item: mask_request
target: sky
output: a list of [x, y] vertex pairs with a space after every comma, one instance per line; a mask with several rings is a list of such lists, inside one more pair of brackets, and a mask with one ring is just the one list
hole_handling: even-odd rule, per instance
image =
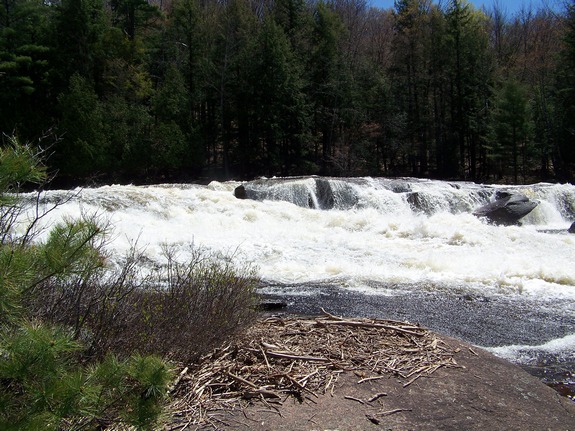
[[[477, 8], [481, 8], [484, 6], [489, 10], [495, 1], [497, 1], [508, 14], [512, 15], [519, 11], [522, 7], [531, 5], [535, 10], [545, 6], [549, 6], [558, 11], [563, 10], [562, 5], [564, 1], [563, 0], [470, 0], [470, 3], [474, 4]], [[371, 0], [372, 5], [385, 9], [394, 7], [394, 0]], [[437, 0], [433, 1], [437, 3]]]

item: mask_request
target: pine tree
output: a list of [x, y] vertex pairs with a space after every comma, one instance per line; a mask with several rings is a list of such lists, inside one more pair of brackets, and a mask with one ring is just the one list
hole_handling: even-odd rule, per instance
[[302, 73], [299, 68], [287, 37], [281, 28], [272, 19], [267, 18], [264, 23], [256, 45], [255, 59], [252, 70], [254, 97], [255, 118], [253, 124], [258, 126], [253, 131], [257, 133], [255, 139], [263, 141], [264, 168], [269, 175], [277, 174], [285, 175], [290, 171], [297, 168], [302, 150], [302, 139], [307, 127], [306, 109], [303, 92]]
[[65, 289], [68, 280], [78, 278], [85, 281], [78, 286], [91, 283], [90, 274], [102, 266], [103, 258], [94, 242], [104, 231], [100, 226], [84, 221], [70, 222], [54, 227], [47, 242], [33, 241], [37, 218], [23, 232], [15, 226], [26, 205], [17, 195], [20, 185], [42, 183], [46, 178], [46, 170], [41, 162], [39, 153], [11, 138], [9, 144], [0, 150], [0, 353], [0, 429], [8, 431], [25, 430], [62, 430], [97, 429], [112, 421], [122, 421], [139, 429], [153, 429], [160, 414], [171, 375], [170, 367], [157, 357], [136, 355], [125, 360], [119, 360], [112, 356], [86, 366], [81, 354], [83, 349], [79, 339], [82, 332], [71, 327], [56, 326], [36, 318], [31, 305], [37, 297], [43, 301], [50, 296], [45, 290], [49, 279], [61, 289]]
[[341, 110], [345, 102], [344, 98], [349, 82], [342, 57], [341, 42], [346, 30], [339, 16], [325, 2], [319, 2], [314, 12], [313, 43], [309, 67], [311, 71], [310, 80], [311, 92], [310, 97], [313, 104], [313, 115], [315, 119], [314, 133], [321, 147], [316, 146], [317, 159], [321, 162], [321, 174], [328, 174], [332, 172], [332, 162], [335, 152], [341, 121]]
[[501, 179], [509, 167], [511, 168], [513, 182], [517, 185], [521, 173], [523, 183], [526, 179], [527, 168], [531, 166], [530, 157], [532, 152], [531, 143], [531, 120], [528, 100], [525, 89], [515, 80], [511, 79], [504, 83], [499, 96], [493, 120], [493, 135], [490, 157], [496, 162], [498, 174]]
[[555, 112], [556, 122], [556, 139], [553, 157], [555, 171], [560, 180], [570, 180], [574, 177], [575, 167], [575, 1], [571, 1], [567, 6], [566, 21], [566, 30], [563, 40], [563, 44], [559, 59], [555, 96], [556, 104]]
[[48, 99], [48, 80], [50, 49], [48, 38], [52, 8], [38, 0], [7, 0], [0, 3], [0, 130], [8, 132], [16, 131], [30, 137], [40, 135], [43, 129], [48, 129], [51, 125], [52, 103]]
[[430, 2], [426, 0], [402, 0], [395, 2], [395, 26], [397, 33], [393, 42], [393, 49], [394, 59], [392, 72], [396, 83], [395, 95], [397, 102], [407, 121], [404, 133], [404, 153], [407, 157], [407, 162], [405, 168], [409, 169], [408, 174], [416, 176], [422, 176], [427, 174], [428, 166], [428, 139], [426, 131], [426, 121], [427, 85], [425, 48], [429, 26], [429, 14]]
[[60, 176], [72, 179], [91, 177], [105, 172], [109, 165], [108, 157], [109, 147], [106, 137], [106, 130], [104, 119], [103, 106], [95, 92], [92, 81], [76, 73], [70, 79], [68, 91], [60, 95], [58, 102], [62, 120], [60, 124], [60, 130], [65, 133], [61, 140], [57, 143], [54, 161], [60, 168]]

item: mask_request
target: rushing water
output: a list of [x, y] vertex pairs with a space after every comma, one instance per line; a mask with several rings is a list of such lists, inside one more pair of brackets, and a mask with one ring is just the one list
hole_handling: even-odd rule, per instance
[[[407, 318], [490, 349], [496, 354], [526, 365], [536, 366], [552, 358], [554, 364], [575, 363], [575, 235], [566, 233], [575, 216], [575, 187], [571, 185], [495, 186], [409, 179], [340, 179], [294, 178], [252, 182], [244, 185], [248, 199], [237, 199], [233, 194], [239, 182], [212, 183], [208, 185], [109, 186], [74, 191], [78, 196], [47, 215], [43, 222], [51, 223], [62, 218], [96, 213], [113, 223], [114, 235], [111, 247], [114, 253], [123, 254], [136, 239], [152, 261], [160, 259], [162, 244], [171, 244], [185, 255], [192, 244], [234, 255], [239, 264], [246, 262], [255, 263], [264, 282], [263, 293], [283, 297], [298, 311], [317, 312], [318, 307], [326, 305], [341, 313]], [[474, 216], [473, 210], [491, 200], [499, 188], [519, 192], [538, 202], [538, 207], [521, 220], [521, 226], [494, 226]], [[58, 201], [71, 192], [51, 191], [44, 196], [48, 202]]]

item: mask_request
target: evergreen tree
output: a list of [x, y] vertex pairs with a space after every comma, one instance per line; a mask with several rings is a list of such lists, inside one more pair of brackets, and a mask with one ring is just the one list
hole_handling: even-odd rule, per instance
[[46, 300], [49, 292], [43, 291], [51, 280], [63, 289], [69, 280], [78, 277], [89, 283], [94, 282], [87, 275], [102, 266], [103, 259], [95, 244], [104, 231], [101, 227], [86, 221], [76, 221], [54, 227], [47, 241], [40, 242], [34, 237], [37, 218], [19, 234], [16, 224], [26, 205], [17, 195], [20, 184], [38, 184], [46, 179], [46, 172], [37, 152], [11, 138], [8, 145], [0, 149], [0, 349], [0, 430], [26, 430], [97, 429], [112, 421], [121, 421], [138, 429], [153, 429], [160, 414], [171, 375], [168, 365], [157, 357], [136, 355], [121, 361], [110, 355], [100, 361], [87, 366], [83, 357], [79, 334], [66, 327], [58, 327], [34, 318], [33, 301]]
[[257, 159], [259, 155], [251, 135], [252, 121], [254, 117], [253, 95], [252, 90], [259, 82], [256, 77], [250, 75], [251, 71], [250, 65], [254, 59], [254, 39], [258, 34], [258, 25], [257, 18], [250, 9], [248, 3], [244, 0], [232, 0], [229, 4], [220, 18], [220, 36], [218, 40], [214, 67], [216, 71], [214, 85], [217, 90], [217, 102], [220, 127], [219, 135], [221, 140], [223, 172], [225, 176], [229, 176], [234, 172], [241, 176], [253, 177], [258, 174], [259, 165]]
[[571, 1], [567, 6], [566, 21], [566, 27], [562, 49], [560, 53], [557, 75], [556, 92], [556, 144], [554, 149], [553, 160], [557, 176], [563, 180], [572, 180], [575, 170], [575, 1]]
[[255, 80], [253, 89], [255, 118], [253, 123], [255, 139], [264, 143], [263, 149], [265, 170], [269, 175], [278, 174], [284, 175], [297, 169], [301, 160], [303, 140], [307, 130], [307, 109], [304, 101], [302, 74], [292, 50], [288, 39], [282, 29], [271, 18], [266, 18], [261, 32], [257, 41], [257, 49], [252, 71]]
[[426, 131], [426, 108], [428, 87], [425, 66], [425, 47], [429, 29], [428, 14], [430, 6], [430, 0], [402, 0], [395, 2], [396, 32], [393, 47], [394, 58], [392, 71], [396, 85], [395, 96], [396, 100], [404, 114], [407, 121], [404, 132], [405, 146], [404, 154], [407, 156], [407, 160], [403, 162], [410, 175], [422, 176], [427, 174], [428, 166], [428, 137]]
[[[313, 114], [315, 119], [314, 132], [316, 140], [316, 159], [321, 161], [321, 174], [328, 174], [332, 172], [331, 166], [335, 153], [341, 119], [341, 108], [345, 102], [344, 98], [349, 82], [345, 74], [344, 62], [341, 56], [341, 42], [345, 29], [339, 16], [325, 3], [319, 1], [314, 12], [313, 42], [310, 68], [311, 72], [310, 81], [311, 90], [310, 97], [313, 104]], [[321, 145], [317, 147], [317, 140]]]
[[71, 77], [68, 91], [61, 94], [58, 100], [62, 120], [60, 124], [60, 130], [66, 133], [57, 144], [54, 161], [60, 168], [60, 175], [71, 179], [91, 177], [97, 174], [103, 174], [109, 166], [109, 146], [106, 137], [106, 129], [102, 104], [96, 94], [90, 80], [77, 73]]
[[487, 130], [488, 115], [486, 110], [491, 96], [490, 85], [493, 80], [492, 75], [492, 60], [487, 50], [487, 34], [485, 30], [485, 15], [481, 12], [474, 10], [472, 6], [464, 0], [452, 0], [447, 12], [448, 34], [448, 47], [451, 59], [449, 74], [450, 78], [451, 94], [451, 121], [452, 139], [457, 143], [459, 159], [459, 173], [465, 178], [477, 179], [478, 154], [481, 150]]
[[273, 15], [275, 20], [281, 27], [289, 40], [293, 53], [302, 62], [305, 58], [307, 49], [309, 44], [311, 25], [311, 17], [308, 11], [306, 2], [303, 0], [279, 0], [274, 3]]
[[53, 27], [52, 42], [53, 48], [52, 52], [54, 68], [52, 79], [56, 81], [55, 85], [60, 91], [64, 91], [72, 75], [77, 74], [91, 81], [99, 81], [102, 67], [103, 57], [101, 42], [103, 35], [109, 30], [111, 23], [107, 20], [103, 2], [99, 0], [63, 0], [56, 8]]
[[47, 77], [50, 70], [49, 58], [50, 46], [47, 38], [52, 11], [50, 6], [39, 0], [7, 0], [0, 3], [0, 130], [7, 132], [16, 131], [28, 137], [36, 137], [51, 126], [52, 104], [48, 97], [48, 82]]
[[145, 0], [110, 0], [110, 6], [114, 14], [114, 22], [127, 36], [131, 40], [135, 40], [137, 36], [137, 32], [142, 29], [145, 29], [154, 25], [156, 19], [160, 18], [160, 12], [157, 6]]
[[499, 179], [501, 179], [510, 165], [513, 181], [517, 185], [521, 173], [523, 183], [526, 179], [527, 171], [531, 166], [530, 160], [532, 151], [530, 135], [532, 131], [529, 107], [526, 91], [519, 83], [513, 80], [508, 80], [502, 87], [494, 116], [494, 133], [490, 156], [496, 163]]
[[154, 156], [151, 162], [154, 170], [164, 174], [180, 172], [182, 168], [188, 167], [194, 162], [201, 164], [200, 160], [194, 160], [193, 156], [197, 156], [197, 152], [187, 151], [185, 130], [190, 127], [181, 128], [190, 118], [188, 101], [186, 97], [184, 77], [174, 65], [170, 65], [161, 83], [152, 98], [152, 110], [155, 118], [151, 148]]
[[[571, 180], [575, 167], [574, 126], [573, 1], [569, 2], [564, 15], [526, 8], [513, 16], [505, 15], [497, 4], [488, 17], [465, 0], [396, 0], [392, 11], [370, 8], [364, 0], [307, 1], [301, 0], [207, 2], [198, 0], [177, 0], [151, 3], [144, 0], [63, 0], [55, 3], [38, 0], [5, 0], [0, 3], [0, 130], [34, 140], [53, 127], [62, 138], [50, 163], [78, 183], [101, 173], [110, 178], [136, 180], [168, 175], [212, 175], [250, 177], [265, 173], [382, 174], [429, 176], [486, 180], [494, 158], [496, 121], [503, 118], [495, 109], [505, 93], [497, 84], [513, 80], [533, 96], [529, 104], [536, 125], [531, 143], [542, 177]], [[519, 157], [518, 180], [532, 168], [530, 151]]]

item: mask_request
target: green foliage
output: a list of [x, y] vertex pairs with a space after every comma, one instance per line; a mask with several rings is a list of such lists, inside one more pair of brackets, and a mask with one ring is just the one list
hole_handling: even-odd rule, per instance
[[110, 149], [107, 154], [109, 162], [109, 167], [117, 173], [135, 177], [143, 173], [150, 165], [151, 158], [149, 132], [153, 124], [153, 120], [146, 106], [131, 102], [125, 98], [117, 95], [108, 99], [104, 107], [104, 124], [114, 124], [106, 130], [106, 134]]
[[152, 140], [151, 149], [156, 156], [151, 162], [151, 167], [160, 172], [176, 171], [188, 166], [190, 158], [186, 150], [186, 140], [185, 130], [190, 128], [185, 126], [189, 115], [186, 109], [189, 105], [185, 93], [180, 90], [186, 86], [182, 74], [173, 64], [169, 65], [162, 82], [152, 98], [152, 110], [156, 120], [151, 139]]
[[94, 268], [101, 268], [103, 264], [102, 257], [96, 244], [106, 233], [104, 229], [93, 220], [84, 219], [77, 221], [68, 221], [53, 227], [50, 231], [49, 236], [45, 243], [40, 246], [37, 253], [41, 255], [42, 261], [48, 273], [57, 276], [69, 277], [73, 275], [87, 279]]
[[[407, 175], [488, 180], [501, 174], [493, 166], [497, 123], [498, 83], [514, 80], [534, 95], [533, 112], [537, 127], [521, 169], [526, 178], [535, 175], [531, 153], [539, 157], [540, 172], [547, 179], [570, 179], [575, 169], [573, 89], [573, 5], [571, 1], [563, 14], [527, 7], [512, 17], [503, 13], [498, 3], [489, 11], [475, 9], [469, 1], [397, 0], [391, 10], [372, 8], [362, 1], [315, 2], [302, 0], [205, 2], [194, 0], [152, 3], [141, 0], [64, 0], [56, 3], [37, 0], [4, 0], [0, 5], [0, 130], [34, 142], [46, 129], [57, 126], [61, 140], [50, 162], [70, 183], [175, 180], [197, 176], [251, 177], [264, 174]], [[386, 82], [385, 91], [374, 87], [374, 82]]]
[[7, 137], [8, 142], [5, 147], [0, 147], [0, 325], [10, 321], [16, 317], [21, 310], [20, 303], [22, 287], [31, 285], [36, 278], [35, 249], [31, 248], [27, 249], [22, 247], [30, 240], [30, 232], [26, 229], [22, 235], [14, 229], [14, 225], [23, 210], [22, 204], [18, 198], [17, 193], [22, 185], [40, 184], [47, 178], [46, 169], [42, 163], [40, 155], [28, 145], [20, 145], [15, 137]]
[[0, 349], [3, 353], [0, 362], [0, 379], [3, 383], [0, 389], [0, 427], [4, 429], [25, 430], [41, 425], [49, 429], [59, 430], [63, 418], [58, 414], [67, 410], [73, 396], [64, 385], [68, 379], [67, 369], [74, 355], [79, 349], [79, 345], [72, 340], [70, 336], [58, 330], [35, 324], [25, 322], [12, 330], [4, 329], [0, 335]]
[[570, 1], [567, 5], [567, 10], [565, 22], [566, 28], [563, 39], [562, 47], [556, 73], [556, 82], [555, 86], [556, 96], [556, 141], [554, 151], [554, 164], [561, 178], [565, 180], [572, 180], [574, 176], [575, 164], [575, 113], [575, 1]]
[[182, 263], [171, 250], [166, 250], [166, 263], [145, 278], [137, 267], [142, 258], [135, 248], [115, 270], [107, 266], [105, 248], [108, 228], [95, 217], [67, 220], [50, 228], [41, 242], [37, 236], [42, 216], [39, 207], [29, 226], [22, 227], [21, 218], [32, 201], [23, 201], [17, 194], [19, 181], [41, 181], [45, 175], [38, 153], [12, 139], [12, 145], [0, 151], [0, 167], [4, 188], [2, 196], [10, 191], [15, 198], [2, 204], [3, 241], [0, 245], [0, 427], [7, 430], [66, 430], [97, 429], [112, 422], [120, 422], [138, 429], [153, 429], [162, 415], [168, 386], [173, 377], [171, 367], [156, 354], [180, 360], [192, 360], [198, 358], [250, 323], [255, 312], [254, 291], [257, 281], [253, 267], [238, 272], [229, 257], [211, 254], [202, 250], [192, 250], [192, 258]]
[[499, 97], [495, 114], [493, 146], [491, 147], [490, 156], [496, 163], [499, 176], [503, 176], [507, 167], [512, 168], [513, 180], [517, 184], [520, 171], [525, 182], [527, 165], [529, 166], [531, 125], [531, 119], [528, 99], [525, 90], [516, 82], [512, 80], [504, 84]]
[[56, 159], [62, 167], [61, 175], [80, 176], [90, 176], [102, 171], [107, 167], [107, 155], [109, 148], [105, 133], [103, 105], [98, 98], [90, 81], [76, 73], [70, 79], [68, 91], [61, 94], [58, 101], [62, 117], [61, 128], [67, 132], [57, 145]]
[[47, 123], [46, 118], [49, 109], [40, 114], [42, 108], [48, 108], [45, 97], [45, 92], [48, 82], [50, 46], [48, 40], [49, 26], [52, 10], [40, 1], [36, 0], [8, 0], [0, 3], [0, 131], [11, 132], [17, 127], [25, 131], [39, 131], [39, 125]]
[[104, 8], [104, 3], [98, 0], [63, 0], [58, 7], [58, 12], [55, 17], [52, 38], [52, 43], [57, 54], [54, 59], [55, 70], [53, 78], [56, 85], [64, 89], [71, 77], [75, 74], [89, 80], [99, 80], [99, 68], [103, 58], [101, 46], [103, 35], [109, 26]]
[[40, 184], [46, 179], [46, 168], [42, 165], [39, 154], [28, 145], [20, 145], [17, 141], [15, 137], [8, 137], [8, 143], [5, 147], [0, 147], [0, 204], [5, 202], [10, 199], [6, 194], [17, 191], [20, 187], [27, 183]]
[[144, 0], [113, 0], [109, 3], [115, 15], [114, 18], [128, 37], [132, 40], [136, 38], [137, 31], [139, 29], [153, 24], [154, 19], [158, 18], [160, 13], [156, 5], [151, 4]]
[[151, 356], [140, 356], [138, 355], [131, 358], [127, 363], [127, 375], [132, 379], [133, 385], [126, 392], [131, 409], [127, 410], [127, 422], [134, 425], [137, 429], [153, 429], [152, 425], [157, 417], [161, 414], [161, 404], [157, 402], [162, 400], [165, 396], [167, 386], [172, 381], [172, 376], [164, 361], [157, 357]]
[[300, 67], [292, 51], [290, 43], [282, 28], [271, 19], [266, 19], [256, 42], [253, 55], [251, 75], [260, 77], [261, 83], [251, 90], [254, 116], [253, 123], [254, 148], [258, 147], [258, 142], [265, 143], [261, 152], [263, 156], [261, 170], [271, 174], [285, 174], [289, 172], [286, 168], [285, 164], [289, 165], [293, 158], [298, 158], [297, 150], [300, 145], [299, 141], [307, 126], [307, 118], [308, 112], [303, 91], [303, 84]]
[[118, 418], [140, 430], [152, 429], [161, 412], [161, 408], [172, 374], [164, 361], [154, 356], [134, 356], [124, 361], [119, 361], [111, 356], [87, 368], [78, 365], [77, 354], [83, 347], [68, 334], [60, 329], [32, 323], [24, 323], [12, 331], [3, 331], [0, 340], [0, 350], [3, 354], [0, 364], [0, 427], [4, 430], [32, 430], [41, 429], [52, 430], [97, 429], [99, 424]]
[[[109, 356], [102, 361], [86, 366], [85, 348], [79, 340], [90, 331], [81, 300], [89, 284], [98, 282], [94, 275], [101, 275], [103, 264], [102, 243], [106, 230], [93, 220], [68, 221], [54, 227], [45, 242], [31, 242], [35, 235], [35, 227], [42, 215], [37, 214], [21, 234], [20, 218], [25, 205], [16, 194], [22, 182], [40, 182], [46, 177], [39, 153], [11, 138], [10, 145], [0, 150], [0, 224], [3, 228], [0, 246], [0, 430], [62, 430], [99, 429], [102, 423], [119, 420], [138, 429], [152, 429], [163, 410], [163, 405], [172, 374], [168, 364], [156, 357], [135, 355], [121, 361]], [[61, 326], [51, 324], [63, 316], [42, 313], [38, 305], [55, 297], [55, 291], [70, 293], [75, 301], [61, 304], [60, 311], [66, 312], [69, 319]], [[57, 298], [59, 303], [69, 297], [61, 294]]]

